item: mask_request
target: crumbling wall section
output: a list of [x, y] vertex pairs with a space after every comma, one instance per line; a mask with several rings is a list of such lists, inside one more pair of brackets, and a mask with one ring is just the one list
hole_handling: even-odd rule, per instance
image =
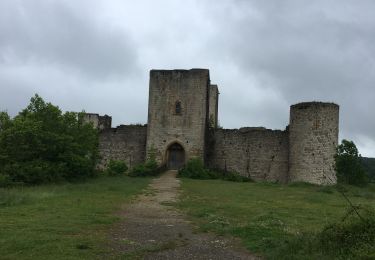
[[272, 130], [257, 127], [259, 128], [224, 129], [217, 129], [211, 133], [211, 138], [207, 158], [207, 167], [238, 172], [240, 175], [249, 177], [257, 181], [272, 181], [285, 183], [288, 179], [288, 131]]
[[88, 123], [92, 123], [94, 128], [96, 128], [100, 130], [110, 129], [112, 125], [112, 117], [108, 116], [109, 115], [100, 116], [99, 114], [93, 113], [85, 113], [83, 118], [84, 122]]

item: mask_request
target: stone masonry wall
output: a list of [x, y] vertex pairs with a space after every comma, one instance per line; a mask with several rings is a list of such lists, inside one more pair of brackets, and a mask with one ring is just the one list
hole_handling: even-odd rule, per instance
[[[194, 69], [190, 70], [151, 70], [150, 75], [149, 102], [147, 145], [147, 151], [155, 149], [156, 160], [161, 164], [165, 164], [167, 160], [167, 150], [170, 145], [174, 143], [178, 143], [185, 149], [185, 161], [192, 157], [199, 157], [204, 159], [205, 142], [205, 138], [207, 126], [208, 108], [209, 71], [205, 69]], [[176, 103], [180, 101], [181, 109], [181, 113], [176, 113]]]
[[318, 184], [332, 184], [336, 183], [336, 177], [334, 167], [334, 157], [338, 143], [339, 115], [339, 106], [333, 103], [311, 102], [307, 102], [291, 106], [290, 114], [289, 139], [290, 146], [289, 150], [290, 176], [290, 181], [295, 182], [308, 182]]
[[216, 128], [218, 123], [218, 101], [219, 95], [218, 86], [216, 85], [210, 85], [209, 90], [209, 122], [210, 126]]
[[208, 151], [207, 162], [207, 167], [237, 172], [242, 175], [250, 177], [255, 180], [262, 181], [275, 181], [284, 183], [287, 182], [288, 168], [288, 131], [271, 130], [263, 128], [242, 128], [240, 129], [216, 129], [211, 135], [211, 139]]
[[94, 128], [96, 128], [100, 130], [109, 129], [111, 128], [112, 123], [112, 119], [111, 117], [107, 115], [101, 116], [99, 114], [91, 113], [85, 113], [83, 120], [87, 123], [92, 123]]
[[108, 162], [112, 159], [117, 160], [121, 160], [125, 161], [129, 168], [133, 167], [137, 164], [145, 162], [146, 145], [147, 126], [127, 125], [122, 125], [116, 128], [107, 129], [100, 132], [99, 137], [99, 148], [101, 159], [98, 167], [102, 169], [107, 167]]

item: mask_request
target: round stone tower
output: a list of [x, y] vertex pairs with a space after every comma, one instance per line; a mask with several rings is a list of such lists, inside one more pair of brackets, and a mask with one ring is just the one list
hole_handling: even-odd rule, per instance
[[290, 111], [289, 138], [289, 180], [292, 182], [306, 182], [318, 184], [332, 184], [336, 183], [336, 176], [334, 168], [334, 157], [338, 143], [339, 119], [339, 106], [333, 103], [311, 102], [306, 102], [297, 104], [291, 106]]

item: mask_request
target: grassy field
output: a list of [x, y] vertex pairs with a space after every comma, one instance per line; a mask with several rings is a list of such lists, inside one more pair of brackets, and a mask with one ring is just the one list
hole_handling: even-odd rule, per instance
[[0, 259], [93, 259], [105, 253], [106, 236], [110, 226], [118, 220], [114, 213], [124, 203], [130, 200], [132, 196], [141, 191], [149, 182], [150, 178], [106, 177], [101, 177], [84, 183], [76, 184], [47, 185], [43, 186], [6, 189], [0, 189]]
[[[347, 203], [342, 196], [332, 187], [321, 187], [305, 184], [281, 185], [266, 183], [238, 183], [216, 180], [201, 180], [183, 179], [182, 185], [183, 191], [182, 200], [179, 205], [203, 231], [212, 231], [219, 234], [230, 234], [241, 239], [243, 243], [250, 251], [269, 258], [280, 259], [304, 258], [309, 260], [309, 255], [297, 257], [290, 245], [288, 249], [288, 244], [297, 239], [304, 239], [303, 234], [311, 234], [319, 231], [331, 222], [338, 221], [343, 217], [348, 207]], [[371, 208], [375, 208], [375, 186], [373, 185], [364, 189], [351, 187], [348, 196], [353, 202]]]

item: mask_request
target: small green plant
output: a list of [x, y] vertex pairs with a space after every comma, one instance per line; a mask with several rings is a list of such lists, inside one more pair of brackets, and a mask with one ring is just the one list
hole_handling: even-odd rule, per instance
[[211, 175], [210, 177], [210, 172], [206, 169], [205, 168], [203, 163], [201, 159], [197, 158], [191, 158], [187, 163], [184, 168], [183, 168], [178, 172], [178, 176], [183, 177], [185, 177], [195, 179], [212, 179]]
[[129, 173], [128, 175], [131, 177], [138, 177], [155, 176], [159, 173], [157, 164], [156, 162], [148, 161], [145, 163], [136, 165]]
[[152, 146], [149, 152], [149, 156], [148, 160], [144, 163], [136, 165], [129, 173], [128, 175], [131, 177], [137, 177], [154, 176], [158, 175], [162, 170], [163, 169], [159, 167], [157, 162], [156, 161], [156, 152], [155, 150]]
[[109, 164], [108, 165], [107, 171], [108, 175], [113, 176], [125, 174], [127, 172], [128, 168], [125, 162], [120, 160], [110, 160]]

